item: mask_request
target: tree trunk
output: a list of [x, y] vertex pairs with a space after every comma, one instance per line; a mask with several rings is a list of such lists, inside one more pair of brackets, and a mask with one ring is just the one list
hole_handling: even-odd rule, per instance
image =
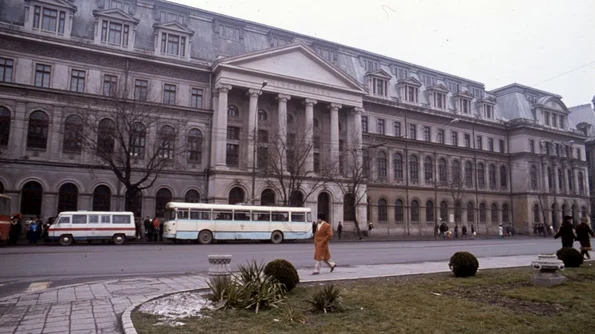
[[363, 240], [362, 234], [361, 231], [357, 217], [357, 207], [356, 205], [352, 206], [352, 207], [354, 219], [355, 227], [359, 240]]
[[141, 215], [141, 211], [136, 200], [137, 195], [140, 190], [138, 188], [135, 187], [131, 188], [127, 188], [125, 194], [125, 211], [132, 211], [136, 218], [141, 218], [140, 215]]

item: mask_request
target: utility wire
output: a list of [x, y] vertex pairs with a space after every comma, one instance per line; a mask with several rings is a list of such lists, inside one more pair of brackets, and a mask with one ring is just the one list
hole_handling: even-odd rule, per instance
[[591, 61], [591, 62], [573, 69], [560, 74], [548, 79], [542, 81], [535, 84], [532, 85], [535, 86], [536, 86], [541, 84], [547, 82], [565, 75], [583, 68], [595, 63], [595, 61]]

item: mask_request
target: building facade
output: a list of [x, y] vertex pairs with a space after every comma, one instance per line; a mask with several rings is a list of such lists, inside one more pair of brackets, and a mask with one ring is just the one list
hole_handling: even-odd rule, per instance
[[[176, 133], [167, 140], [185, 149], [167, 158], [175, 160], [138, 194], [137, 215], [162, 215], [165, 203], [172, 200], [228, 203], [283, 204], [281, 188], [259, 164], [283, 138], [295, 140], [301, 134], [312, 148], [304, 157], [304, 169], [308, 172], [291, 204], [311, 206], [315, 213], [325, 213], [334, 225], [343, 220], [349, 229], [354, 214], [345, 203], [340, 181], [323, 182], [322, 164], [338, 162], [338, 175], [350, 176], [343, 163], [349, 150], [358, 150], [367, 176], [359, 191], [366, 194], [356, 213], [359, 223], [373, 222], [378, 233], [408, 235], [433, 234], [440, 220], [477, 229], [478, 233], [496, 233], [498, 224], [513, 224], [517, 230], [529, 231], [534, 223], [559, 224], [563, 213], [590, 214], [585, 134], [576, 129], [560, 96], [515, 83], [489, 92], [482, 83], [369, 52], [243, 20], [159, 0], [0, 0], [0, 152], [0, 190], [13, 198], [13, 211], [50, 217], [62, 210], [124, 209], [123, 186], [110, 167], [98, 161], [94, 152], [76, 146], [72, 131], [78, 113], [96, 113], [99, 126], [106, 121], [92, 107], [112, 99], [113, 87], [127, 87], [124, 98], [148, 109], [159, 106], [159, 124], [143, 132], [141, 150], [160, 137], [170, 129]], [[133, 157], [137, 179], [149, 163], [146, 155]]]

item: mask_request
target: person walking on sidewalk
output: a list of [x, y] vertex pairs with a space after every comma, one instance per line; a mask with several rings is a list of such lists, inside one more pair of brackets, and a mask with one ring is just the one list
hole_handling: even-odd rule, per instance
[[38, 225], [36, 220], [31, 220], [29, 224], [29, 244], [37, 244], [38, 232]]
[[333, 235], [333, 232], [330, 224], [325, 221], [325, 214], [319, 214], [317, 221], [317, 231], [315, 235], [315, 253], [314, 257], [315, 261], [315, 268], [312, 274], [316, 275], [320, 274], [320, 270], [321, 262], [325, 262], [330, 268], [330, 272], [333, 272], [336, 266], [336, 264], [331, 260], [331, 256], [329, 248], [329, 243]]
[[158, 237], [160, 224], [160, 221], [156, 216], [153, 220], [153, 237], [152, 241], [156, 242], [158, 241]]
[[343, 226], [341, 221], [339, 221], [338, 224], [337, 229], [338, 239], [340, 240], [341, 238]]
[[588, 224], [589, 221], [586, 217], [581, 219], [581, 223], [577, 226], [576, 231], [576, 239], [580, 242], [581, 246], [581, 255], [585, 258], [590, 259], [589, 251], [592, 250], [590, 241], [590, 237], [595, 237], [594, 233]]
[[458, 239], [458, 225], [455, 225], [454, 232], [454, 238], [457, 239]]
[[573, 243], [576, 238], [573, 227], [572, 222], [572, 216], [565, 216], [558, 232], [554, 237], [556, 239], [561, 237], [562, 241], [562, 247], [564, 248], [568, 247], [573, 248]]
[[467, 237], [467, 230], [466, 225], [463, 225], [462, 230], [462, 237], [465, 238]]
[[500, 223], [498, 229], [498, 239], [503, 239], [504, 234], [503, 229], [502, 223]]

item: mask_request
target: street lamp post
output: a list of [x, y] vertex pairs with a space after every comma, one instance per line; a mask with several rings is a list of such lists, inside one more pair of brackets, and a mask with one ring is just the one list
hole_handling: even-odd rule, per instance
[[[256, 111], [257, 115], [255, 115], [256, 120], [255, 125], [253, 129], [253, 141], [252, 164], [252, 182], [251, 199], [252, 205], [254, 205], [255, 197], [255, 193], [256, 171], [256, 157], [257, 139], [258, 141], [257, 134], [257, 130], [256, 125], [258, 122], [258, 98], [256, 104]], [[265, 80], [264, 80], [259, 90], [258, 95], [259, 97], [262, 93], [263, 88], [269, 83]]]
[[[437, 192], [438, 185], [437, 170], [436, 165], [438, 161], [437, 158], [437, 154], [436, 147], [434, 147], [434, 182], [435, 188], [434, 186], [435, 198], [434, 202], [435, 204], [435, 208], [440, 206], [438, 205]], [[444, 129], [448, 124], [458, 123], [459, 119], [457, 118], [453, 118], [455, 119], [451, 119], [448, 123], [444, 123], [438, 130], [436, 136], [436, 142], [438, 142], [438, 137], [440, 133], [440, 131]], [[435, 220], [434, 233], [435, 238], [437, 237], [438, 219], [438, 215], [434, 215]]]

